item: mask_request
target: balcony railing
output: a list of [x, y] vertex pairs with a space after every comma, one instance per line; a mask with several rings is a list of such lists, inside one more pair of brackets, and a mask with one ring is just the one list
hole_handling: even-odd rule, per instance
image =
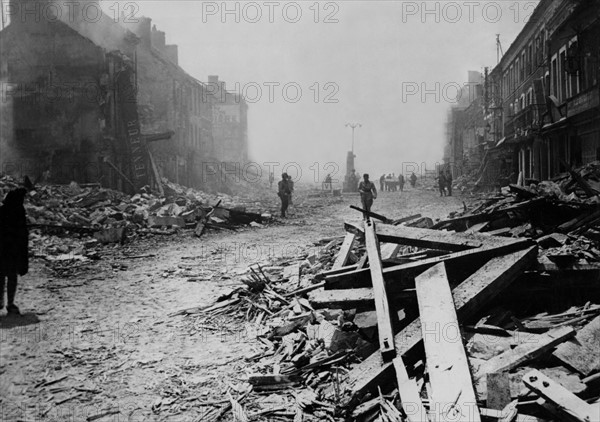
[[582, 112], [586, 111], [599, 106], [600, 104], [600, 96], [598, 86], [594, 86], [586, 91], [580, 93], [568, 99], [566, 103], [566, 116], [571, 117]]
[[533, 104], [526, 107], [515, 115], [509, 118], [505, 124], [505, 136], [525, 136], [540, 129], [542, 125], [542, 117], [545, 110], [545, 104]]

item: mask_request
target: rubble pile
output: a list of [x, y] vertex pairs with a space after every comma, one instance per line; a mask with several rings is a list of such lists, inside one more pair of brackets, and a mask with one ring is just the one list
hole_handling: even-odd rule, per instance
[[[599, 256], [597, 240], [570, 233], [576, 226], [578, 231], [584, 226], [573, 223], [554, 233], [551, 229], [590, 214], [591, 198], [571, 204], [559, 198], [517, 187], [512, 193], [487, 197], [469, 211], [434, 224], [418, 215], [394, 220], [368, 212], [369, 220], [345, 222], [346, 236], [319, 242], [319, 250], [290, 261], [256, 263], [240, 278], [246, 286], [230, 291], [211, 306], [180, 311], [205, 327], [221, 317], [245, 328], [245, 335], [258, 340], [262, 350], [247, 358], [246, 374], [239, 375], [238, 398], [211, 412], [210, 421], [232, 412], [235, 420], [431, 421], [436, 420], [487, 421], [600, 421], [600, 280], [600, 266], [590, 264]], [[576, 254], [578, 261], [547, 260], [558, 253], [557, 246], [563, 255]], [[266, 396], [283, 405], [264, 407]]]
[[[185, 229], [193, 230], [196, 236], [201, 236], [206, 228], [218, 230], [232, 230], [241, 226], [260, 227], [271, 220], [270, 212], [262, 212], [263, 203], [238, 196], [213, 195], [175, 184], [165, 179], [163, 183], [164, 196], [148, 191], [130, 196], [118, 191], [103, 188], [98, 184], [79, 185], [74, 182], [68, 185], [40, 185], [30, 188], [25, 205], [30, 231], [30, 245], [33, 256], [43, 258], [58, 275], [74, 267], [77, 263], [99, 258], [97, 245], [122, 243], [127, 239], [151, 235], [173, 235]], [[2, 197], [10, 190], [21, 186], [16, 180], [8, 176], [1, 176], [0, 181], [0, 193]]]

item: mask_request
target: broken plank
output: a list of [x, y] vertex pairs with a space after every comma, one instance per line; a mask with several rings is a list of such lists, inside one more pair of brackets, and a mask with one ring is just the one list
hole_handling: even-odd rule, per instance
[[[480, 233], [453, 233], [446, 231], [400, 226], [379, 225], [377, 228], [377, 235], [380, 242], [393, 243], [430, 249], [438, 249], [456, 252], [484, 246], [496, 246], [514, 243], [516, 239], [491, 237]], [[346, 222], [345, 227], [347, 231], [357, 234], [362, 234], [361, 227], [350, 222]]]
[[506, 405], [502, 412], [503, 414], [501, 418], [500, 418], [498, 422], [512, 422], [517, 416], [518, 412], [517, 408], [518, 402], [519, 401], [515, 400]]
[[[375, 303], [375, 296], [372, 288], [359, 288], [355, 289], [329, 290], [320, 290], [309, 293], [309, 300], [314, 309], [332, 308], [341, 309], [351, 309], [361, 307], [374, 307]], [[414, 300], [415, 296], [415, 289], [408, 289], [390, 295], [390, 300], [394, 301], [398, 299], [409, 299]]]
[[574, 335], [576, 331], [571, 327], [560, 327], [536, 337], [536, 341], [532, 342], [523, 343], [498, 355], [484, 363], [477, 371], [475, 378], [478, 379], [489, 373], [505, 371], [509, 371], [524, 363], [541, 355]]
[[473, 225], [470, 227], [464, 232], [463, 233], [465, 234], [478, 233], [482, 231], [489, 223], [490, 222], [481, 222], [483, 223], [478, 223]]
[[454, 303], [444, 264], [440, 263], [431, 268], [415, 279], [427, 368], [433, 395], [430, 399], [430, 405], [434, 410], [435, 420], [444, 420], [449, 416], [451, 420], [475, 422], [482, 420], [476, 402], [476, 397], [471, 378], [467, 357], [460, 330]]
[[573, 180], [576, 182], [589, 197], [593, 197], [599, 194], [592, 188], [576, 171], [571, 168], [571, 166], [561, 159], [561, 164], [566, 167]]
[[253, 387], [255, 391], [267, 390], [271, 390], [275, 388], [285, 388], [298, 385], [302, 382], [302, 378], [298, 376], [290, 375], [273, 374], [271, 375], [253, 375], [249, 376], [248, 381]]
[[401, 404], [409, 422], [428, 422], [427, 412], [426, 411], [421, 400], [418, 386], [415, 380], [409, 378], [403, 361], [401, 357], [396, 357], [393, 361]]
[[499, 210], [488, 213], [484, 213], [462, 216], [451, 219], [443, 220], [435, 224], [430, 228], [434, 229], [438, 229], [457, 223], [468, 223], [474, 224], [486, 221], [490, 221], [494, 218], [498, 217], [510, 212], [527, 210], [529, 208], [540, 204], [546, 201], [546, 198], [540, 197], [518, 203]]
[[389, 260], [395, 258], [401, 247], [401, 245], [392, 243], [383, 243], [385, 244], [381, 244], [381, 259], [382, 261]]
[[[477, 312], [482, 309], [500, 292], [506, 289], [525, 270], [531, 267], [537, 259], [537, 246], [533, 246], [528, 249], [493, 258], [453, 290], [452, 294], [457, 311], [459, 321], [471, 317]], [[349, 372], [342, 401], [342, 406], [350, 406], [360, 402], [363, 396], [370, 391], [374, 391], [377, 385], [383, 385], [393, 376], [392, 365], [384, 364], [379, 353], [374, 353], [361, 363], [357, 365]], [[418, 317], [395, 336], [398, 356], [404, 356], [414, 350], [422, 341], [421, 325]]]
[[585, 376], [600, 370], [600, 349], [598, 346], [600, 342], [600, 315], [593, 320], [577, 332], [574, 341], [568, 341], [558, 346], [553, 355], [566, 364]]
[[[412, 281], [415, 276], [429, 268], [441, 262], [458, 265], [471, 262], [476, 259], [483, 262], [497, 256], [524, 249], [531, 245], [533, 241], [526, 239], [515, 239], [512, 243], [508, 243], [504, 245], [491, 247], [482, 247], [431, 258], [421, 260], [389, 267], [383, 269], [383, 275], [385, 280], [394, 280], [395, 284], [399, 284], [401, 288], [412, 287], [408, 281]], [[319, 274], [317, 277], [326, 281], [326, 289], [354, 288], [359, 287], [368, 287], [370, 284], [369, 269], [354, 269], [346, 272], [328, 273]]]
[[368, 217], [377, 219], [385, 223], [390, 223], [393, 221], [391, 220], [390, 220], [386, 217], [382, 215], [369, 211], [366, 210], [350, 204], [350, 208], [361, 212]]
[[533, 370], [523, 377], [523, 381], [528, 388], [550, 402], [558, 406], [559, 409], [578, 420], [584, 422], [591, 422], [600, 420], [598, 411], [590, 405], [560, 385], [537, 370]]
[[413, 220], [421, 217], [421, 214], [416, 214], [412, 215], [394, 220], [393, 220], [392, 224], [395, 225], [397, 225]]
[[285, 294], [284, 293], [284, 297], [288, 297], [292, 296], [299, 295], [323, 288], [325, 286], [325, 282], [321, 282], [309, 286], [292, 291]]
[[333, 265], [331, 269], [336, 269], [344, 267], [348, 261], [349, 256], [352, 248], [354, 244], [356, 237], [353, 233], [347, 233], [341, 246], [339, 252]]
[[375, 303], [378, 319], [378, 327], [380, 352], [384, 361], [389, 360], [396, 356], [396, 351], [394, 343], [394, 335], [387, 293], [382, 271], [382, 267], [378, 240], [377, 240], [375, 223], [369, 220], [364, 222], [365, 241], [370, 264], [369, 269], [371, 276]]

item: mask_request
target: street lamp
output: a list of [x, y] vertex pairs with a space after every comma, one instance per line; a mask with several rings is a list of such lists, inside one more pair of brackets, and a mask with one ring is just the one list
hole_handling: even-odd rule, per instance
[[362, 124], [358, 123], [346, 123], [345, 125], [346, 127], [350, 127], [352, 130], [352, 154], [354, 154], [354, 140], [355, 138], [354, 133], [356, 128], [358, 127], [362, 127]]

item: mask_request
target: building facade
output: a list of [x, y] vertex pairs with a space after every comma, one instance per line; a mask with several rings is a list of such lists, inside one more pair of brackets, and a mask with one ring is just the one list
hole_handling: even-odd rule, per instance
[[488, 184], [496, 184], [499, 177], [515, 183], [520, 173], [524, 180], [545, 180], [565, 171], [570, 166], [578, 166], [598, 159], [600, 110], [598, 100], [600, 2], [596, 0], [542, 0], [496, 67], [486, 75], [484, 112], [486, 124], [485, 140], [486, 144], [484, 181]]
[[[103, 185], [127, 191], [134, 191], [163, 177], [188, 186], [203, 186], [206, 163], [211, 165], [228, 160], [247, 160], [247, 106], [241, 97], [227, 92], [221, 93], [211, 84], [198, 81], [178, 66], [178, 47], [166, 44], [164, 32], [157, 30], [148, 18], [139, 18], [136, 23], [116, 22], [106, 14], [94, 22], [76, 18], [82, 13], [73, 13], [74, 19], [49, 19], [47, 15], [17, 13], [28, 3], [28, 10], [42, 9], [47, 0], [11, 2], [11, 23], [0, 32], [0, 80], [3, 94], [0, 120], [0, 172], [37, 178], [48, 174], [51, 182], [67, 183], [73, 180], [84, 183], [99, 182]], [[73, 4], [83, 8], [97, 2], [83, 1]], [[221, 113], [230, 116], [219, 120]]]

